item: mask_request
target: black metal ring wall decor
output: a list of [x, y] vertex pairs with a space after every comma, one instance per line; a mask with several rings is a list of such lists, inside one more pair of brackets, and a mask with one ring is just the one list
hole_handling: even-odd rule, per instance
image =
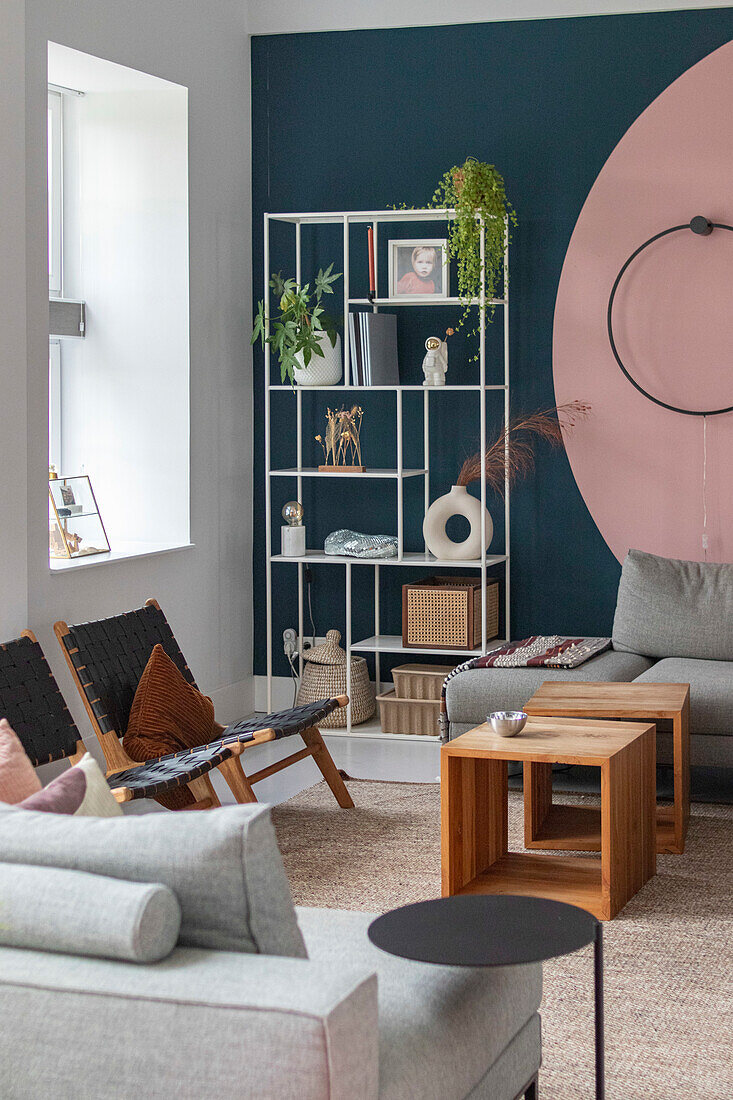
[[610, 345], [616, 361], [625, 377], [644, 397], [667, 410], [686, 415], [703, 417], [717, 415], [733, 411], [733, 404], [727, 407], [700, 411], [674, 406], [654, 396], [642, 387], [631, 375], [622, 360], [615, 342], [612, 321], [612, 312], [615, 296], [622, 278], [633, 261], [650, 245], [662, 238], [676, 232], [688, 230], [702, 236], [709, 236], [715, 228], [733, 232], [733, 226], [721, 223], [715, 223], [702, 216], [696, 216], [687, 224], [673, 226], [652, 236], [635, 250], [624, 263], [615, 280], [609, 297], [607, 311], [607, 326]]

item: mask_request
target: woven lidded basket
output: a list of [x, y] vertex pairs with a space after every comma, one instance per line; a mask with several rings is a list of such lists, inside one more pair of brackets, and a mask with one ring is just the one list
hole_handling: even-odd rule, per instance
[[[326, 642], [304, 653], [304, 669], [297, 697], [298, 706], [347, 693], [347, 675], [346, 654], [339, 644], [341, 636], [338, 630], [329, 630], [326, 636]], [[351, 675], [350, 696], [352, 708], [352, 725], [357, 725], [366, 721], [374, 715], [376, 704], [366, 661], [363, 657], [351, 656]], [[347, 707], [335, 710], [318, 724], [322, 728], [340, 728], [347, 725]]]

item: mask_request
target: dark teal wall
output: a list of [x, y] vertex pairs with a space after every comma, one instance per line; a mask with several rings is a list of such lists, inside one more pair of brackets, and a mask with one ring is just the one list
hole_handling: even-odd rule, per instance
[[[395, 204], [423, 205], [445, 169], [471, 155], [497, 164], [520, 219], [512, 243], [510, 330], [513, 410], [522, 411], [554, 404], [551, 349], [554, 302], [564, 255], [582, 203], [610, 152], [639, 114], [677, 76], [733, 36], [733, 9], [499, 23], [430, 28], [259, 37], [252, 42], [254, 251], [256, 292], [262, 285], [262, 215], [264, 211], [379, 209]], [[620, 567], [600, 536], [577, 489], [564, 453], [539, 451], [536, 474], [517, 489], [512, 496], [512, 635], [534, 632], [609, 634]], [[395, 533], [395, 489], [390, 483], [348, 481], [307, 483], [304, 499], [311, 548], [338, 526]], [[433, 498], [451, 485], [465, 456], [478, 446], [477, 398], [446, 393], [432, 397]], [[255, 673], [265, 672], [265, 625], [262, 355], [255, 354]], [[394, 396], [371, 393], [364, 396], [363, 458], [371, 466], [394, 465]], [[423, 340], [433, 331], [440, 333], [457, 313], [447, 310], [399, 312], [402, 381], [419, 383]], [[324, 565], [315, 569], [314, 610], [318, 632], [344, 627], [344, 569]], [[273, 466], [294, 464], [294, 396], [273, 394]], [[274, 565], [275, 637], [297, 621], [296, 566]], [[337, 230], [304, 231], [303, 278], [333, 259], [341, 270], [341, 237]], [[400, 584], [413, 578], [409, 569], [383, 568], [382, 630], [400, 631]], [[355, 569], [355, 637], [372, 634], [372, 569]], [[323, 395], [304, 395], [304, 462], [315, 465], [317, 444], [309, 442], [322, 427]], [[416, 478], [406, 486], [407, 549], [420, 549], [421, 485]], [[422, 421], [406, 399], [407, 463], [420, 464]], [[476, 371], [460, 338], [450, 348], [451, 381], [468, 382]], [[288, 233], [275, 234], [271, 270], [294, 270]], [[273, 480], [273, 528], [279, 540], [279, 507], [295, 494], [295, 482]], [[491, 371], [501, 369], [501, 320], [497, 321], [488, 343]], [[362, 234], [355, 232], [352, 273], [367, 266]], [[502, 545], [501, 502], [489, 501], [497, 526], [494, 548]], [[490, 430], [500, 428], [500, 405], [489, 405]], [[288, 672], [277, 643], [275, 673]], [[382, 248], [392, 232], [382, 227]], [[576, 397], [585, 396], [579, 377]], [[386, 252], [379, 261], [386, 276]]]

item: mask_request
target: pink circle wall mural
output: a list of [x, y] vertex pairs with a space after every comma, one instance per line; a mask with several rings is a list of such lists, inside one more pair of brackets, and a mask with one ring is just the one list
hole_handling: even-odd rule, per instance
[[[592, 415], [565, 441], [568, 457], [581, 494], [605, 541], [620, 562], [631, 547], [666, 556], [694, 560], [733, 561], [733, 413], [704, 418], [671, 412], [647, 400], [623, 375], [610, 348], [606, 324], [607, 301], [616, 276], [631, 253], [654, 234], [700, 215], [733, 226], [733, 41], [713, 52], [678, 78], [640, 115], [619, 142], [599, 174], [580, 213], [564, 262], [555, 309], [553, 343], [554, 386], [558, 405], [578, 398], [592, 405]], [[733, 405], [733, 233], [716, 229], [707, 237], [684, 231], [668, 235], [644, 250], [628, 269], [619, 286], [613, 309], [614, 336], [624, 365], [645, 390], [671, 405], [700, 410]]]

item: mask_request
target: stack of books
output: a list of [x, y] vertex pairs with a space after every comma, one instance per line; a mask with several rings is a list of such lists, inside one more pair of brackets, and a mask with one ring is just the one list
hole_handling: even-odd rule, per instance
[[396, 315], [376, 312], [352, 312], [349, 317], [349, 326], [351, 377], [352, 384], [365, 387], [374, 386], [399, 386], [399, 377], [397, 349]]

